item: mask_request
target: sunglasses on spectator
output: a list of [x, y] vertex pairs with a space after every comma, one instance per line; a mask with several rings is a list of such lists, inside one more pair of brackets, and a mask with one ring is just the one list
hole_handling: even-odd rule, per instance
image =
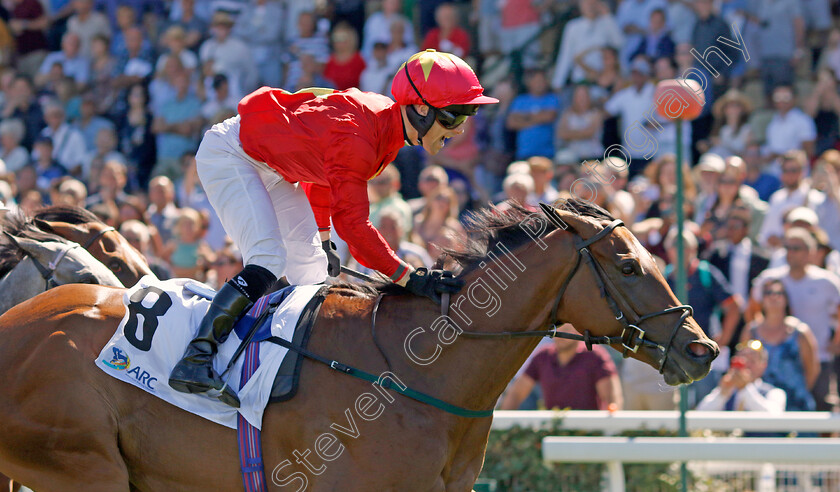
[[784, 248], [789, 251], [803, 251], [807, 249], [807, 247], [803, 245], [784, 245]]
[[785, 291], [781, 289], [770, 289], [762, 291], [764, 296], [778, 295], [783, 296], [785, 295]]
[[733, 179], [721, 179], [719, 182], [720, 184], [725, 185], [729, 185], [738, 184], [738, 181]]
[[782, 173], [797, 173], [801, 171], [801, 168], [793, 168], [787, 167], [789, 168], [782, 168]]

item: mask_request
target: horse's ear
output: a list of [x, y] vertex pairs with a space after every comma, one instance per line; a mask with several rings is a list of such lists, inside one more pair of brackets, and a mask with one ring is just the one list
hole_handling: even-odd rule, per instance
[[543, 202], [540, 202], [539, 205], [543, 213], [549, 221], [557, 227], [563, 230], [567, 230], [570, 226], [564, 222], [557, 210], [554, 207]]
[[559, 221], [566, 225], [564, 229], [570, 228], [583, 237], [590, 237], [596, 234], [600, 229], [592, 222], [581, 216], [574, 207], [574, 204], [570, 201], [566, 201], [558, 208], [547, 206], [553, 210]]
[[37, 218], [33, 218], [33, 221], [36, 227], [42, 231], [51, 233], [55, 233], [52, 223], [46, 220], [41, 219]]
[[77, 225], [59, 221], [50, 221], [42, 219], [34, 218], [34, 223], [40, 230], [61, 236], [73, 240], [74, 238], [73, 234], [81, 234], [83, 235], [89, 232]]
[[43, 250], [39, 242], [31, 239], [15, 236], [7, 231], [3, 231], [6, 237], [17, 247], [29, 254], [34, 255], [38, 252]]
[[10, 242], [17, 247], [20, 247], [19, 238], [18, 238], [7, 231], [3, 231], [3, 233]]

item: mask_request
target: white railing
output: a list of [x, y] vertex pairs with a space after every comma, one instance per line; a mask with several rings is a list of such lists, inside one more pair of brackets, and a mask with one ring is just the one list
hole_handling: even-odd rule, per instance
[[[614, 434], [629, 430], [649, 429], [654, 430], [663, 429], [677, 431], [679, 424], [679, 413], [674, 411], [497, 411], [494, 414], [493, 429], [501, 430], [516, 426], [535, 429], [542, 428], [556, 419], [560, 419], [560, 425], [563, 429], [600, 431], [606, 434]], [[712, 412], [690, 411], [686, 415], [686, 423], [689, 431], [703, 430], [722, 431], [733, 431], [738, 429], [747, 432], [812, 432], [821, 433], [840, 432], [840, 415], [827, 412], [788, 412], [777, 414], [762, 412]]]
[[[556, 436], [544, 438], [542, 444], [543, 459], [550, 462], [588, 463], [606, 463], [607, 491], [624, 492], [624, 476], [623, 463], [718, 462], [738, 462], [744, 464], [744, 472], [748, 469], [759, 472], [758, 491], [775, 491], [775, 463], [782, 463], [788, 468], [795, 464], [830, 465], [833, 471], [840, 462], [840, 438], [749, 438], [711, 437], [678, 438], [674, 437], [615, 437], [609, 435], [631, 430], [678, 430], [680, 413], [672, 411], [498, 411], [494, 413], [493, 429], [502, 430], [516, 426], [540, 430], [559, 418], [559, 427], [564, 429], [599, 431], [608, 435], [597, 437]], [[788, 412], [781, 414], [758, 412], [705, 412], [691, 411], [686, 414], [686, 424], [689, 431], [793, 432], [827, 433], [840, 432], [840, 415], [824, 412]]]
[[545, 437], [542, 442], [543, 460], [555, 462], [596, 463], [615, 461], [631, 463], [665, 463], [681, 461], [721, 461], [802, 463], [807, 464], [815, 463], [834, 464], [840, 463], [840, 438], [741, 438], [691, 437], [687, 438], [669, 437], [596, 437], [565, 436], [561, 437]]
[[[543, 459], [549, 462], [590, 463], [607, 463], [607, 491], [612, 492], [625, 492], [625, 480], [623, 463], [659, 463], [705, 461], [753, 463], [762, 464], [758, 486], [759, 492], [771, 492], [776, 490], [775, 468], [772, 463], [815, 465], [819, 464], [836, 465], [840, 460], [840, 438], [717, 438], [628, 437], [545, 437], [542, 442]], [[807, 484], [811, 479], [805, 473], [800, 479], [801, 490], [809, 490]]]

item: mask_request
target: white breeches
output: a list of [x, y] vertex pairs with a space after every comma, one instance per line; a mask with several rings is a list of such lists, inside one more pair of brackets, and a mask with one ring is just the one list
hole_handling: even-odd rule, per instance
[[198, 175], [211, 204], [216, 211], [227, 233], [241, 250], [244, 263], [262, 266], [278, 277], [285, 275], [291, 284], [311, 284], [323, 282], [327, 275], [327, 259], [321, 245], [314, 216], [304, 191], [296, 184], [288, 183], [266, 164], [253, 159], [244, 152], [239, 141], [239, 115], [214, 126], [205, 133], [196, 155]]

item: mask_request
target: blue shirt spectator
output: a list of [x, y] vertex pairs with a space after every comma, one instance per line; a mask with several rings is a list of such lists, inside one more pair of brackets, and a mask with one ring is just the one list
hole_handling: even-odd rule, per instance
[[162, 104], [153, 124], [153, 131], [156, 135], [158, 165], [164, 164], [170, 166], [180, 158], [186, 152], [195, 151], [198, 143], [197, 133], [201, 120], [201, 101], [189, 92], [190, 79], [185, 70], [174, 76], [172, 82], [177, 92], [176, 97]]
[[47, 55], [41, 65], [35, 84], [41, 86], [48, 78], [54, 64], [59, 64], [62, 68], [63, 74], [72, 78], [79, 84], [83, 85], [88, 82], [90, 75], [90, 59], [82, 55], [80, 51], [81, 47], [81, 40], [77, 34], [68, 32], [63, 36], [60, 51], [53, 52]]
[[517, 96], [512, 103], [507, 118], [507, 127], [517, 132], [516, 143], [517, 141], [516, 159], [524, 159], [536, 155], [548, 157], [554, 157], [554, 125], [561, 108], [560, 100], [556, 95], [548, 91], [548, 80], [546, 74], [540, 70], [532, 70], [527, 73], [524, 79], [529, 92]]
[[672, 57], [675, 52], [675, 44], [672, 39], [670, 31], [666, 28], [666, 15], [664, 9], [655, 9], [651, 12], [649, 25], [647, 31], [639, 42], [636, 50], [632, 53], [631, 58], [632, 59], [639, 55], [645, 55], [651, 60], [655, 60], [662, 57]]
[[108, 18], [113, 28], [117, 28], [117, 12], [120, 6], [124, 5], [132, 8], [135, 12], [137, 18], [141, 18], [143, 14], [149, 12], [154, 14], [162, 19], [165, 11], [165, 6], [163, 0], [96, 0], [94, 4], [96, 9], [103, 12]]
[[108, 119], [96, 114], [96, 102], [93, 95], [87, 95], [82, 99], [80, 110], [81, 116], [75, 123], [84, 138], [85, 144], [88, 151], [92, 151], [96, 149], [96, 138], [100, 130], [105, 129], [115, 130], [115, 124]]
[[254, 60], [258, 68], [260, 83], [266, 85], [277, 87], [281, 82], [282, 65], [279, 58], [282, 51], [282, 28], [284, 17], [283, 7], [281, 3], [267, 0], [255, 0], [245, 7], [240, 13], [234, 26], [234, 35], [247, 40], [253, 51]]
[[301, 59], [310, 54], [314, 61], [320, 64], [326, 63], [330, 55], [329, 43], [326, 37], [317, 31], [316, 18], [313, 12], [305, 11], [300, 13], [297, 23], [298, 35], [290, 41], [286, 55], [288, 66], [284, 87], [295, 87], [303, 72]]

